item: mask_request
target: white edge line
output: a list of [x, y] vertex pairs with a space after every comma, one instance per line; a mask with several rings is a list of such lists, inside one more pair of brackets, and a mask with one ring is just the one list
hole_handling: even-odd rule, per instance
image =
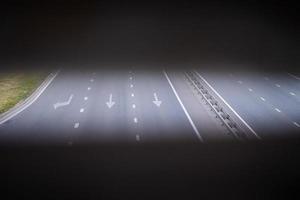
[[213, 89], [213, 93], [214, 91], [220, 99], [228, 106], [231, 110], [244, 124], [258, 139], [261, 139], [260, 135], [259, 137], [258, 134], [242, 119], [241, 117], [222, 97], [207, 81], [196, 71], [194, 72], [209, 86], [212, 91]]
[[200, 134], [195, 125], [186, 109], [178, 95], [174, 87], [165, 70], [163, 70], [163, 73], [167, 80], [175, 95], [184, 112], [190, 123], [193, 129], [197, 136], [198, 136], [199, 140], [203, 142], [203, 139]]
[[[35, 102], [46, 89], [58, 74], [60, 71], [60, 70], [56, 72], [46, 84], [37, 94], [32, 93], [35, 95], [32, 98], [28, 97], [28, 102], [24, 103], [25, 104], [19, 107], [21, 108], [18, 108], [14, 111], [12, 111], [12, 114], [8, 114], [6, 118], [5, 116], [4, 118], [1, 122], [0, 120], [0, 124], [2, 124], [14, 117], [27, 108]], [[36, 91], [37, 91], [43, 86], [43, 82], [38, 88]], [[51, 75], [50, 73], [49, 77]], [[47, 80], [46, 78], [45, 80]]]

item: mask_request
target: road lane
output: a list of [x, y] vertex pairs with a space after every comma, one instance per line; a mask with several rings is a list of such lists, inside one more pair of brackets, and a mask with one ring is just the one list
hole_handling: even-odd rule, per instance
[[[285, 92], [280, 91], [273, 82], [273, 77], [269, 76], [263, 76], [260, 74], [256, 74], [237, 72], [230, 72], [216, 73], [202, 70], [198, 70], [199, 72], [221, 95], [245, 120], [263, 139], [269, 137], [286, 137], [282, 133], [288, 132], [293, 134], [299, 131], [298, 127], [293, 123], [299, 121], [299, 102], [293, 97]], [[288, 82], [284, 82], [275, 80], [274, 81], [279, 83], [281, 87], [286, 84], [291, 86], [289, 87], [296, 87]]]

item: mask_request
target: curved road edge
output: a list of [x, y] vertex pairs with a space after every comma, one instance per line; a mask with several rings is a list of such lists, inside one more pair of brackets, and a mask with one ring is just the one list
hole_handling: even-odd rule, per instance
[[27, 108], [39, 98], [39, 97], [46, 89], [58, 74], [60, 71], [61, 70], [57, 70], [57, 71], [50, 73], [46, 78], [34, 92], [28, 97], [25, 100], [21, 101], [15, 105], [15, 106], [4, 113], [0, 115], [0, 124], [2, 124], [9, 120]]

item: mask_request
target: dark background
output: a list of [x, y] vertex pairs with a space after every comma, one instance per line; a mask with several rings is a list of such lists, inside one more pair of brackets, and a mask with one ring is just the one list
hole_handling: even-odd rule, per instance
[[[57, 0], [47, 1], [12, 1], [0, 2], [1, 23], [0, 34], [0, 70], [16, 67], [20, 68], [71, 67], [93, 66], [99, 68], [106, 66], [131, 66], [140, 67], [149, 65], [160, 67], [165, 66], [185, 69], [188, 64], [196, 66], [206, 63], [223, 65], [236, 64], [241, 68], [245, 66], [260, 67], [273, 71], [280, 69], [296, 71], [299, 64], [299, 41], [298, 14], [299, 8], [295, 2], [289, 1], [200, 1], [196, 3], [185, 1], [116, 2], [112, 1], [61, 1]], [[111, 144], [104, 147], [93, 144], [84, 146], [0, 146], [0, 157], [1, 197], [25, 199], [37, 197], [41, 199], [166, 199], [278, 199], [295, 199], [299, 183], [299, 139], [292, 138], [286, 141], [277, 141], [207, 144], [199, 145], [176, 143], [145, 144], [141, 145]]]
[[192, 1], [99, 1], [68, 0], [36, 1], [31, 0], [27, 1], [1, 1], [1, 19], [0, 46], [2, 67], [21, 66], [25, 67], [36, 66], [49, 66], [54, 65], [75, 67], [80, 66], [96, 66], [100, 68], [106, 64], [114, 64], [126, 66], [131, 65], [140, 66], [151, 64], [158, 66], [166, 65], [186, 68], [186, 64], [199, 65], [203, 63], [236, 64], [248, 64], [259, 65], [272, 70], [284, 68], [296, 69], [299, 64], [299, 34], [297, 9], [299, 10], [296, 2], [288, 1]]

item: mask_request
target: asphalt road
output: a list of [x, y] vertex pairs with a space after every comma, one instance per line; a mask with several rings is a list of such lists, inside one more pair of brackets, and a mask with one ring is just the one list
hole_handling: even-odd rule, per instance
[[273, 138], [291, 136], [299, 136], [300, 128], [300, 78], [294, 75], [286, 73], [274, 73], [243, 72], [236, 72], [232, 70], [225, 72], [213, 72], [206, 70], [197, 70], [208, 82], [227, 102], [252, 128], [262, 139], [267, 138]]
[[90, 142], [110, 142], [123, 141], [132, 142], [155, 141], [186, 141], [204, 142], [212, 138], [233, 138], [227, 134], [227, 131], [209, 110], [207, 106], [198, 101], [194, 94], [181, 73], [169, 72], [165, 75], [163, 71], [142, 71], [120, 70], [101, 71], [77, 70], [62, 70], [37, 100], [25, 110], [0, 126], [1, 141], [47, 143], [51, 142], [71, 144]]

